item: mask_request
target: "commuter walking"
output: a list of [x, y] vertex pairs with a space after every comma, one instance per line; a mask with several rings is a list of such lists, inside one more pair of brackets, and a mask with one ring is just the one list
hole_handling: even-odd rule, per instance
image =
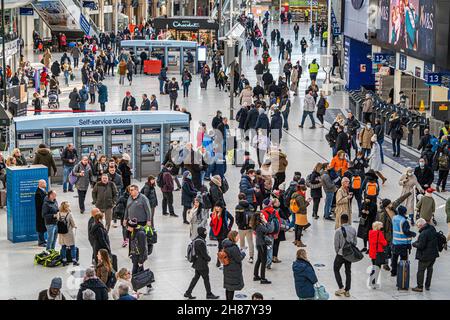
[[315, 103], [314, 99], [312, 95], [314, 93], [310, 89], [307, 95], [305, 95], [303, 106], [303, 113], [301, 123], [299, 126], [302, 129], [305, 122], [306, 118], [308, 115], [311, 120], [312, 125], [309, 129], [315, 129], [315, 122], [314, 117]]
[[100, 81], [97, 86], [98, 97], [98, 101], [100, 105], [100, 110], [103, 112], [105, 112], [106, 108], [106, 102], [108, 102], [108, 90], [107, 86]]
[[66, 148], [65, 147], [61, 155], [61, 159], [63, 163], [63, 192], [66, 193], [67, 191], [72, 192], [73, 192], [73, 185], [71, 185], [69, 179], [69, 175], [72, 171], [78, 159], [78, 154], [76, 149], [75, 148], [73, 143], [69, 143]]
[[51, 175], [51, 171], [53, 168], [53, 173], [56, 177], [57, 169], [56, 164], [52, 154], [49, 148], [44, 144], [40, 144], [36, 152], [35, 152], [33, 164], [36, 165], [40, 164], [45, 166], [48, 168], [49, 186], [51, 183], [50, 178], [52, 174]]
[[186, 224], [190, 224], [187, 220], [187, 213], [191, 208], [198, 191], [195, 187], [192, 181], [192, 174], [188, 170], [183, 173], [182, 193], [181, 197], [181, 201], [183, 208], [183, 223]]
[[308, 69], [310, 74], [310, 79], [312, 80], [316, 80], [317, 78], [317, 76], [320, 66], [317, 64], [316, 59], [313, 59], [311, 63], [308, 65]]
[[125, 227], [128, 221], [132, 219], [136, 219], [138, 225], [143, 226], [151, 226], [151, 211], [149, 201], [145, 195], [139, 192], [139, 189], [137, 185], [132, 185], [129, 187], [130, 191], [130, 196], [127, 201], [123, 223]]
[[[177, 217], [179, 216], [175, 214], [173, 206], [173, 198], [174, 184], [171, 171], [172, 171], [173, 166], [169, 161], [163, 168], [160, 174], [161, 176], [162, 185], [160, 187], [163, 195], [162, 206], [162, 215], [169, 215], [167, 210], [169, 208], [170, 216]], [[174, 178], [177, 179], [177, 177]]]
[[112, 214], [113, 208], [117, 202], [119, 193], [114, 183], [110, 181], [107, 174], [103, 174], [100, 181], [95, 184], [92, 191], [93, 204], [105, 215], [106, 227], [107, 232], [109, 232], [111, 224], [112, 218]]
[[83, 156], [80, 162], [73, 168], [72, 172], [77, 178], [75, 185], [77, 189], [78, 197], [79, 208], [82, 215], [85, 211], [85, 200], [88, 188], [90, 184], [94, 182], [93, 171], [89, 163], [87, 156]]

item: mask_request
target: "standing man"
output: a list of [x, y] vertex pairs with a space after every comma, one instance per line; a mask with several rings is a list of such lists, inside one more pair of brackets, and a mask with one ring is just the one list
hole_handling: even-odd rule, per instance
[[308, 94], [306, 95], [304, 99], [303, 112], [301, 124], [298, 126], [302, 129], [307, 116], [309, 116], [311, 120], [312, 124], [312, 128], [311, 126], [310, 129], [315, 129], [315, 122], [313, 114], [315, 109], [315, 103], [312, 90], [309, 90]]
[[48, 169], [49, 185], [51, 185], [50, 176], [51, 178], [51, 169], [53, 169], [54, 174], [56, 177], [57, 169], [57, 168], [52, 154], [49, 148], [44, 144], [40, 144], [35, 154], [33, 164], [36, 165], [40, 164], [46, 166]]
[[47, 230], [45, 225], [45, 221], [42, 214], [43, 204], [47, 193], [46, 189], [47, 185], [45, 180], [39, 180], [37, 189], [35, 193], [35, 197], [36, 219], [36, 230], [38, 234], [38, 246], [45, 247], [47, 243], [45, 239], [45, 234]]
[[48, 234], [48, 238], [46, 248], [46, 250], [55, 249], [58, 231], [57, 224], [57, 216], [59, 209], [58, 203], [56, 199], [56, 192], [51, 190], [44, 199], [42, 210], [42, 215], [44, 219], [46, 229]]
[[128, 91], [126, 92], [126, 96], [123, 100], [122, 105], [122, 111], [127, 111], [129, 106], [132, 110], [136, 110], [136, 99], [130, 94], [132, 93]]
[[164, 87], [167, 80], [167, 67], [162, 67], [158, 78], [160, 86], [160, 94], [163, 95], [165, 94]]
[[112, 209], [117, 202], [118, 198], [118, 191], [116, 186], [111, 180], [110, 182], [107, 174], [103, 174], [100, 181], [96, 183], [92, 191], [93, 204], [104, 214], [106, 223], [105, 222], [105, 226], [108, 233], [111, 225], [112, 217]]
[[75, 183], [77, 190], [80, 213], [84, 215], [85, 209], [85, 200], [88, 188], [90, 184], [94, 179], [93, 172], [91, 167], [87, 156], [83, 156], [81, 161], [74, 167], [72, 173], [78, 178], [76, 184]]
[[[351, 279], [351, 262], [344, 259], [343, 254], [343, 248], [346, 242], [354, 243], [352, 244], [356, 245], [357, 243], [356, 231], [349, 222], [349, 216], [346, 214], [342, 214], [340, 217], [341, 228], [336, 229], [334, 239], [334, 244], [336, 255], [333, 268], [335, 276], [339, 289], [335, 293], [336, 296], [341, 296], [350, 297]], [[344, 288], [341, 275], [340, 270], [344, 264], [345, 270], [346, 281]]]
[[193, 241], [193, 251], [195, 254], [194, 259], [191, 267], [195, 270], [195, 274], [187, 290], [183, 296], [189, 299], [189, 300], [196, 299], [196, 297], [192, 296], [192, 292], [196, 285], [200, 277], [202, 277], [204, 282], [205, 288], [207, 293], [206, 296], [207, 299], [216, 299], [220, 298], [212, 293], [209, 278], [209, 269], [208, 264], [211, 260], [211, 258], [208, 254], [206, 243], [206, 229], [203, 227], [198, 227], [197, 231], [198, 235]]
[[132, 219], [135, 219], [137, 224], [141, 226], [147, 226], [145, 225], [151, 226], [151, 211], [149, 201], [147, 197], [139, 192], [139, 188], [135, 185], [130, 185], [130, 196], [127, 201], [124, 218], [123, 222], [125, 227], [127, 226], [127, 222]]
[[313, 59], [311, 63], [308, 65], [308, 69], [310, 74], [310, 78], [311, 80], [315, 80], [317, 79], [317, 75], [320, 67], [317, 62], [316, 59]]
[[142, 101], [140, 109], [142, 111], [150, 111], [151, 107], [151, 103], [149, 99], [148, 98], [147, 94], [143, 94], [142, 97]]
[[298, 40], [299, 26], [296, 22], [293, 28], [295, 36], [295, 41], [299, 41]]
[[427, 271], [427, 275], [425, 283], [425, 288], [428, 292], [430, 290], [431, 282], [433, 271], [433, 266], [437, 257], [439, 257], [438, 241], [437, 234], [435, 227], [427, 222], [422, 218], [417, 220], [416, 224], [419, 229], [419, 233], [418, 240], [411, 245], [417, 249], [416, 254], [416, 258], [419, 262], [418, 261], [417, 283], [417, 287], [413, 288], [412, 291], [419, 292], [423, 292], [423, 286], [425, 271]]
[[[162, 205], [163, 215], [168, 215], [167, 208], [169, 208], [170, 216], [177, 217], [179, 216], [175, 214], [173, 206], [173, 199], [174, 183], [171, 172], [173, 168], [173, 166], [169, 161], [162, 170], [160, 174], [162, 175], [162, 183], [161, 190], [163, 194], [163, 198]], [[179, 179], [176, 176], [175, 179]]]
[[63, 151], [61, 155], [61, 159], [63, 163], [63, 192], [66, 193], [67, 191], [72, 192], [73, 192], [73, 185], [71, 185], [68, 178], [70, 173], [73, 169], [78, 159], [78, 155], [73, 143], [69, 143]]
[[97, 86], [98, 96], [98, 101], [100, 105], [100, 108], [102, 112], [105, 112], [106, 106], [106, 102], [108, 102], [108, 90], [106, 85], [105, 85], [100, 81]]
[[169, 83], [168, 85], [168, 89], [170, 101], [170, 110], [175, 110], [177, 97], [178, 97], [178, 93], [179, 87], [178, 82], [177, 82], [175, 77], [173, 77]]
[[393, 232], [391, 270], [391, 276], [393, 277], [397, 276], [398, 258], [400, 257], [401, 260], [408, 260], [408, 253], [411, 249], [411, 244], [412, 238], [416, 236], [415, 232], [410, 231], [410, 225], [406, 217], [407, 212], [407, 208], [403, 206], [399, 206], [397, 210], [398, 214], [394, 216], [392, 220], [393, 228]]
[[[355, 151], [355, 156], [358, 150], [357, 139], [357, 132], [360, 127], [360, 123], [359, 122], [350, 111], [347, 116], [347, 123], [346, 121], [347, 128], [347, 132], [350, 138], [350, 142], [351, 146]], [[349, 152], [349, 155], [351, 155], [351, 152]], [[336, 149], [339, 150], [341, 149]]]
[[264, 72], [265, 69], [264, 64], [262, 64], [261, 60], [258, 60], [258, 62], [255, 66], [254, 68], [256, 75], [257, 83], [261, 84], [263, 80], [262, 80]]

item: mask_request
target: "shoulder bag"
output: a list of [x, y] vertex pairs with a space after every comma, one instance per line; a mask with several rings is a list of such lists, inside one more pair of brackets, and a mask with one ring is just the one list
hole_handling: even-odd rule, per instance
[[352, 243], [348, 241], [347, 240], [347, 236], [346, 231], [344, 227], [341, 227], [341, 229], [343, 236], [345, 240], [345, 243], [342, 249], [342, 255], [345, 260], [352, 263], [357, 262], [363, 259], [363, 255], [357, 247]]

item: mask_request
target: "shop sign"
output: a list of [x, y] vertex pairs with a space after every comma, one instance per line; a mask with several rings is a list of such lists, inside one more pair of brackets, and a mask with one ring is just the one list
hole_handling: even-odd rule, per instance
[[442, 75], [439, 73], [428, 73], [426, 76], [426, 84], [430, 86], [438, 86], [442, 84]]
[[197, 29], [200, 27], [200, 23], [193, 23], [189, 21], [174, 21], [173, 20], [172, 25], [174, 28], [191, 29]]
[[88, 21], [83, 14], [80, 14], [80, 26], [83, 31], [86, 35], [89, 35], [90, 29], [90, 25]]
[[21, 7], [23, 8], [19, 8], [19, 14], [22, 16], [32, 16], [34, 15], [34, 11], [33, 8]]
[[[12, 56], [18, 52], [18, 46], [19, 48], [18, 41], [19, 40], [15, 40], [5, 43], [5, 54], [6, 58]], [[4, 53], [3, 52], [3, 46], [0, 46], [0, 54]]]
[[407, 68], [407, 56], [403, 54], [400, 54], [399, 57], [399, 70], [406, 70]]

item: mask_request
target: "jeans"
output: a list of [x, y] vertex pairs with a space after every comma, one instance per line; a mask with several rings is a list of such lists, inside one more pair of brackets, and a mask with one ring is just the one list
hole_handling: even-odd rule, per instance
[[334, 192], [326, 192], [325, 204], [324, 209], [324, 218], [328, 218], [331, 217], [331, 210], [333, 202], [334, 196]]
[[207, 295], [208, 295], [212, 294], [211, 289], [211, 287], [209, 279], [209, 269], [205, 269], [207, 270], [195, 270], [195, 274], [186, 292], [186, 294], [192, 294], [192, 292], [198, 281], [201, 276], [203, 279]]
[[47, 241], [46, 250], [52, 249], [56, 249], [55, 248], [57, 237], [57, 225], [55, 224], [53, 225], [46, 225], [48, 237]]
[[[66, 245], [62, 245], [61, 250], [61, 256], [63, 261], [67, 261], [67, 254], [66, 256], [67, 251], [67, 247]], [[69, 245], [69, 249], [71, 253], [72, 261], [75, 262], [76, 260], [76, 246], [74, 245], [70, 246]]]
[[72, 191], [73, 189], [73, 185], [70, 184], [69, 181], [68, 177], [70, 173], [73, 169], [73, 166], [64, 166], [63, 171], [63, 191], [65, 192], [68, 190]]
[[427, 271], [426, 279], [425, 282], [425, 286], [426, 288], [430, 288], [433, 271], [433, 266], [435, 262], [435, 259], [434, 259], [430, 261], [423, 261], [419, 260], [418, 266], [417, 279], [417, 287], [422, 288], [423, 288], [424, 277], [425, 275], [425, 271]]
[[273, 252], [273, 248], [274, 240], [271, 236], [270, 238], [271, 240], [271, 244], [267, 246], [267, 257], [266, 266], [269, 267], [272, 265]]
[[76, 57], [73, 58], [74, 64], [74, 68], [77, 68], [79, 64], [79, 58], [74, 58]]
[[[333, 268], [337, 284], [338, 284], [339, 289], [340, 289], [344, 288], [345, 291], [349, 291], [351, 287], [351, 262], [348, 261], [344, 259], [342, 255], [336, 255], [333, 266]], [[346, 275], [345, 289], [342, 280], [342, 278], [340, 272], [342, 265], [346, 266], [345, 267], [345, 277]]]
[[46, 233], [44, 232], [38, 232], [38, 245], [41, 245], [46, 243], [46, 241], [45, 237]]
[[187, 84], [183, 84], [183, 97], [188, 97], [189, 91], [189, 84], [185, 83]]
[[160, 88], [160, 94], [164, 94], [165, 93], [164, 89], [165, 81], [163, 80], [159, 80]]
[[254, 267], [254, 276], [258, 278], [259, 269], [261, 269], [260, 272], [260, 277], [265, 280], [265, 274], [267, 255], [267, 246], [265, 245], [258, 245], [257, 248], [258, 255], [257, 260]]
[[177, 97], [170, 97], [170, 110], [175, 110]]
[[315, 122], [314, 118], [313, 113], [312, 111], [303, 111], [302, 119], [301, 124], [301, 126], [303, 126], [305, 122], [307, 116], [309, 116], [309, 119], [310, 117], [312, 123], [312, 127], [315, 127]]
[[167, 214], [167, 206], [169, 209], [170, 214], [174, 214], [173, 201], [173, 193], [171, 192], [163, 192], [163, 199], [162, 204], [163, 214]]
[[81, 190], [77, 189], [78, 197], [79, 208], [81, 213], [84, 213], [85, 211], [85, 200], [87, 192], [87, 190]]
[[392, 143], [394, 156], [396, 155], [399, 156], [400, 154], [400, 143], [401, 139], [399, 139], [395, 138], [397, 139], [392, 139]]
[[245, 246], [245, 241], [247, 240], [249, 251], [249, 257], [252, 258], [254, 257], [254, 251], [253, 234], [253, 230], [251, 229], [247, 229], [249, 230], [238, 230], [240, 241], [240, 249], [243, 250]]
[[282, 51], [280, 50], [278, 58], [279, 61], [281, 57], [282, 61], [284, 58], [284, 50]]
[[120, 84], [124, 85], [125, 75], [120, 75], [119, 80], [119, 84]]
[[282, 112], [283, 120], [283, 128], [287, 130], [289, 130], [289, 126], [288, 121], [289, 112]]

